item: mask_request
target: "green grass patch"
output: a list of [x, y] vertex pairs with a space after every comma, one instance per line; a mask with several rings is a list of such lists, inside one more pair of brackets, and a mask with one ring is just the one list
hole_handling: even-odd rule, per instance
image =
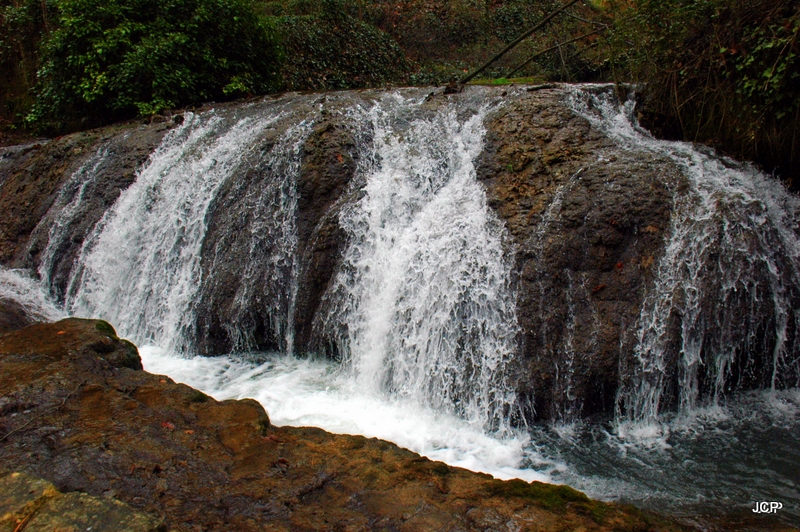
[[545, 82], [543, 78], [535, 76], [527, 76], [529, 77], [507, 78], [503, 77], [499, 78], [482, 78], [473, 80], [468, 83], [470, 85], [492, 85], [490, 86], [502, 85], [521, 84], [519, 85], [538, 84]]

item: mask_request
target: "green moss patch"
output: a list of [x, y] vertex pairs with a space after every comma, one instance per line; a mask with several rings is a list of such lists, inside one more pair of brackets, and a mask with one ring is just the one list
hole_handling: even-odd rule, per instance
[[591, 503], [590, 499], [584, 494], [566, 485], [553, 485], [536, 482], [528, 483], [522, 480], [517, 479], [508, 481], [495, 480], [488, 483], [486, 490], [490, 496], [501, 497], [515, 497], [534, 502], [547, 509], [557, 511], [564, 511], [569, 503]]

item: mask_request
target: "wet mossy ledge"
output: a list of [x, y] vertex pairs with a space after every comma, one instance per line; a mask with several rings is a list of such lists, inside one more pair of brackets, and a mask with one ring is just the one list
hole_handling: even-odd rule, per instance
[[[112, 326], [104, 321], [69, 318], [55, 323], [36, 324], [0, 335], [0, 477], [52, 486], [47, 497], [81, 496], [96, 506], [137, 516], [144, 530], [275, 530], [399, 530], [564, 530], [625, 531], [686, 530], [680, 525], [626, 506], [593, 501], [570, 487], [517, 480], [503, 481], [427, 459], [386, 441], [359, 436], [335, 435], [313, 427], [274, 427], [261, 405], [251, 399], [218, 401], [190, 387], [142, 370], [136, 346], [118, 337]], [[46, 528], [51, 503], [11, 505], [11, 481], [0, 484], [0, 530], [21, 531], [31, 522]], [[76, 525], [90, 522], [75, 513]]]

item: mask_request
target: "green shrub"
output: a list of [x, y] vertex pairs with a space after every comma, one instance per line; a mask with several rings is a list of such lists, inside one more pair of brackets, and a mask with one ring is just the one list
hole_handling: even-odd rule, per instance
[[408, 68], [403, 52], [391, 37], [377, 28], [359, 20], [349, 13], [349, 4], [335, 0], [327, 0], [321, 3], [321, 8], [316, 14], [301, 16], [285, 16], [279, 19], [280, 34], [286, 51], [286, 61], [284, 69], [284, 81], [287, 88], [292, 90], [309, 89], [340, 89], [373, 86], [404, 81]]
[[800, 72], [800, 4], [794, 0], [755, 0], [751, 2], [732, 0], [639, 0], [629, 9], [619, 9], [615, 30], [609, 42], [608, 61], [616, 71], [616, 79], [642, 81], [647, 87], [645, 124], [664, 136], [708, 143], [738, 158], [754, 160], [789, 179], [800, 177]]
[[169, 108], [211, 100], [226, 99], [250, 93], [262, 93], [277, 87], [279, 69], [277, 47], [270, 28], [256, 16], [248, 0], [54, 0], [57, 10], [57, 27], [44, 42], [36, 103], [28, 118], [31, 123], [57, 130], [88, 125], [136, 115], [152, 115]]

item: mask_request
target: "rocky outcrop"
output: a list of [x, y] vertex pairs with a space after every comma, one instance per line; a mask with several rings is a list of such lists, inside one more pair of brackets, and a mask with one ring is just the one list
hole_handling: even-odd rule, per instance
[[619, 378], [620, 358], [632, 354], [632, 332], [656, 263], [661, 254], [672, 211], [673, 197], [684, 178], [672, 162], [621, 149], [564, 105], [561, 90], [541, 90], [511, 101], [488, 120], [485, 148], [477, 163], [478, 178], [485, 184], [489, 203], [503, 220], [512, 237], [517, 276], [518, 318], [523, 332], [520, 391], [532, 401], [536, 417], [561, 420], [613, 410]]
[[123, 530], [127, 532], [162, 532], [167, 530], [158, 521], [112, 498], [94, 497], [88, 494], [75, 492], [64, 494], [59, 492], [50, 482], [17, 472], [13, 472], [0, 479], [0, 530], [17, 531], [26, 530], [30, 532], [50, 530], [68, 531], [89, 530]]
[[[547, 89], [515, 96], [487, 118], [485, 148], [475, 164], [489, 201], [512, 235], [509, 251], [514, 257], [518, 298], [518, 316], [522, 332], [517, 388], [536, 418], [567, 418], [613, 410], [621, 360], [631, 353], [631, 328], [637, 317], [671, 217], [672, 195], [681, 188], [681, 175], [671, 163], [620, 149], [567, 108], [562, 89]], [[340, 210], [358, 199], [358, 187], [351, 187], [363, 145], [371, 143], [371, 129], [352, 119], [346, 110], [375, 97], [368, 93], [339, 93], [323, 97], [291, 95], [252, 105], [241, 112], [272, 112], [270, 104], [291, 109], [243, 156], [236, 172], [221, 185], [206, 217], [207, 227], [201, 255], [202, 283], [192, 309], [196, 316], [193, 330], [187, 333], [196, 352], [212, 355], [239, 349], [286, 349], [291, 341], [296, 352], [322, 351], [338, 356], [314, 327], [322, 300], [340, 264], [347, 236], [339, 224]], [[62, 234], [49, 254], [58, 258], [44, 265], [56, 295], [63, 295], [75, 258], [88, 232], [134, 178], [136, 171], [168, 129], [167, 123], [93, 131], [9, 151], [0, 168], [5, 182], [0, 187], [0, 207], [10, 214], [0, 221], [0, 263], [37, 269], [59, 213], [73, 202], [76, 210], [55, 225]], [[432, 94], [424, 107], [437, 108], [462, 95]], [[314, 124], [305, 135], [290, 136], [300, 117]], [[219, 109], [220, 116], [237, 112], [235, 105]], [[286, 248], [293, 246], [294, 254], [287, 260]]]
[[[508, 99], [487, 116], [484, 149], [475, 163], [489, 203], [510, 234], [506, 252], [513, 258], [520, 340], [513, 380], [531, 418], [563, 420], [613, 412], [621, 380], [620, 368], [633, 368], [634, 335], [646, 292], [651, 289], [673, 215], [676, 196], [686, 191], [686, 178], [671, 160], [615, 145], [565, 104], [566, 88], [546, 86], [529, 93], [521, 88], [509, 90]], [[205, 215], [198, 287], [180, 331], [186, 350], [212, 356], [234, 350], [287, 350], [339, 357], [333, 337], [347, 327], [329, 318], [339, 308], [331, 292], [347, 243], [339, 215], [363, 196], [358, 169], [372, 141], [372, 122], [364, 111], [385, 94], [380, 90], [321, 94], [291, 94], [219, 106], [203, 115], [231, 124], [245, 117], [277, 117], [229, 167], [236, 168], [217, 189]], [[118, 126], [0, 150], [0, 262], [5, 265], [43, 272], [57, 298], [63, 298], [77, 256], [87, 237], [174, 122]], [[797, 324], [784, 335], [765, 332], [780, 316], [754, 320], [739, 361], [731, 365], [736, 389], [769, 386], [775, 360], [761, 355], [774, 350], [776, 338], [785, 336], [796, 346]], [[424, 103], [391, 125], [398, 137], [412, 120], [476, 94], [469, 89], [457, 94], [414, 92]], [[724, 306], [737, 307], [725, 320], [738, 323], [763, 312], [744, 299], [712, 303], [719, 291], [709, 290], [704, 303], [714, 315]], [[679, 373], [680, 311], [674, 311], [668, 321], [669, 353], [667, 382], [672, 383]], [[787, 387], [796, 381], [796, 349], [787, 355]], [[769, 283], [756, 279], [758, 302], [770, 306]], [[30, 323], [5, 302], [15, 324]], [[675, 405], [675, 392], [665, 393], [664, 408]], [[720, 343], [731, 335], [717, 334]]]
[[31, 325], [37, 321], [23, 306], [14, 300], [0, 297], [0, 334], [16, 330]]
[[[61, 501], [91, 501], [108, 511], [118, 511], [125, 504], [146, 523], [163, 522], [163, 529], [179, 531], [344, 530], [561, 530], [680, 530], [678, 526], [628, 508], [592, 501], [570, 487], [512, 481], [505, 482], [429, 460], [384, 441], [356, 436], [333, 435], [318, 429], [272, 426], [264, 409], [253, 400], [217, 401], [192, 388], [140, 370], [134, 346], [118, 338], [106, 322], [70, 319], [54, 323], [36, 325], [0, 336], [0, 479], [22, 473], [45, 481], [31, 480], [34, 501], [54, 495], [49, 483], [62, 493]], [[0, 501], [8, 501], [11, 490], [5, 481], [0, 482]], [[33, 518], [26, 529], [14, 520], [15, 530], [35, 530]]]

